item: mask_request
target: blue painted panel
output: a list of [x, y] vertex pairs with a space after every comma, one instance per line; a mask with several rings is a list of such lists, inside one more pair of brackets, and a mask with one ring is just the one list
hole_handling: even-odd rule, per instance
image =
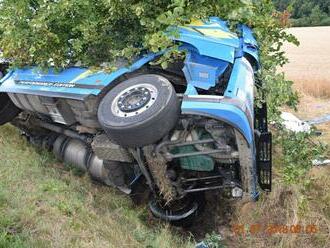
[[86, 69], [82, 68], [70, 68], [61, 72], [62, 73], [55, 73], [53, 69], [49, 69], [48, 71], [43, 73], [43, 72], [36, 70], [38, 69], [32, 68], [34, 69], [18, 69], [13, 72], [13, 79], [16, 81], [30, 81], [51, 82], [58, 82], [65, 83], [69, 82], [80, 75], [86, 71]]
[[196, 89], [193, 85], [189, 84], [188, 83], [185, 93], [185, 95], [198, 95], [198, 93]]
[[258, 44], [254, 36], [253, 35], [253, 31], [248, 26], [244, 25], [239, 25], [240, 28], [242, 33], [242, 37], [244, 38], [244, 43], [249, 44], [255, 47], [256, 48], [258, 48]]
[[82, 68], [74, 67], [66, 69], [58, 73], [51, 69], [46, 72], [39, 71], [35, 68], [23, 69], [18, 69], [11, 72], [0, 81], [0, 92], [19, 93], [28, 94], [43, 95], [77, 99], [83, 100], [87, 95], [97, 95], [101, 92], [103, 88], [107, 86], [117, 78], [123, 74], [137, 70], [150, 61], [154, 60], [159, 54], [149, 54], [142, 57], [130, 66], [120, 68], [112, 73], [106, 73], [102, 71], [97, 72]]
[[190, 25], [183, 27], [179, 27], [179, 37], [171, 37], [175, 40], [189, 44], [193, 46], [198, 50], [199, 54], [222, 60], [233, 63], [235, 56], [235, 49], [239, 48], [239, 40], [238, 36], [234, 33], [230, 32], [226, 22], [219, 19], [220, 18], [212, 17], [207, 21], [198, 21], [194, 22]]
[[244, 25], [240, 25], [239, 27], [242, 33], [243, 43], [243, 52], [250, 55], [255, 60], [255, 64], [257, 67], [258, 70], [260, 68], [259, 59], [258, 44], [254, 36], [253, 37], [253, 32], [248, 26]]
[[195, 37], [191, 37], [185, 36], [187, 37], [182, 37], [178, 39], [177, 40], [191, 45], [198, 49], [199, 54], [213, 58], [217, 58], [217, 59], [226, 61], [232, 63], [234, 62], [235, 56], [235, 48], [227, 45], [219, 44], [204, 40], [201, 37], [199, 41]]
[[231, 76], [226, 90], [224, 96], [230, 98], [237, 99], [246, 105], [253, 117], [254, 109], [254, 72], [249, 62], [244, 58], [238, 58], [235, 62], [233, 68]]
[[180, 35], [185, 37], [186, 36], [195, 37], [199, 40], [198, 38], [202, 38], [204, 40], [237, 48], [239, 44], [238, 38], [237, 34], [230, 31], [228, 27], [227, 22], [222, 21], [218, 18], [209, 18], [209, 21], [194, 21], [189, 25], [184, 26], [179, 28]]
[[200, 54], [194, 52], [190, 52], [187, 56], [185, 62], [185, 66], [183, 70], [188, 84], [203, 89], [207, 90], [210, 88], [215, 86], [218, 79], [221, 74], [225, 71], [228, 66], [228, 62], [204, 56], [198, 55]]

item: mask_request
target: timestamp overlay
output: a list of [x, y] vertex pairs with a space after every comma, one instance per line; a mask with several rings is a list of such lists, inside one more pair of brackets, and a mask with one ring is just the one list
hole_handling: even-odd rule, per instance
[[247, 236], [245, 235], [254, 236], [258, 236], [263, 235], [261, 236], [284, 235], [311, 235], [320, 234], [324, 233], [324, 234], [328, 235], [328, 230], [326, 234], [321, 230], [319, 226], [315, 224], [305, 224], [307, 225], [295, 224], [290, 225], [288, 224], [272, 224], [274, 223], [264, 224], [257, 223], [253, 224], [235, 224], [231, 226], [232, 233], [236, 236]]

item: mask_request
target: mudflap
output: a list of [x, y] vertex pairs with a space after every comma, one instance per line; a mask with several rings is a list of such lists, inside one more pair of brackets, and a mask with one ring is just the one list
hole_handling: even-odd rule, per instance
[[270, 192], [272, 188], [272, 134], [269, 132], [264, 132], [259, 135], [257, 143], [257, 156], [256, 160], [257, 166], [257, 170], [258, 182], [261, 189]]

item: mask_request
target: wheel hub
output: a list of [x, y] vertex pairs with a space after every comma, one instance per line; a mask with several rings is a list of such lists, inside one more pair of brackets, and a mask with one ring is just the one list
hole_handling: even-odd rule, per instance
[[130, 87], [119, 93], [117, 97], [114, 100], [111, 107], [113, 112], [116, 116], [123, 117], [129, 117], [138, 115], [142, 113], [152, 106], [156, 100], [158, 95], [157, 88], [150, 84], [139, 84], [134, 86]]
[[149, 90], [147, 88], [143, 87], [137, 87], [139, 88], [134, 88], [126, 92], [119, 97], [118, 106], [119, 110], [120, 110], [127, 113], [132, 112], [144, 107], [150, 100], [151, 98], [151, 94]]

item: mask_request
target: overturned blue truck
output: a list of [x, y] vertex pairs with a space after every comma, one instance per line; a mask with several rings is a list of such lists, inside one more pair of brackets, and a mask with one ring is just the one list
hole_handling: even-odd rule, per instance
[[251, 29], [244, 25], [237, 25], [237, 32], [230, 31], [226, 22], [212, 16], [208, 21], [196, 21], [186, 26], [178, 28], [179, 35], [172, 38], [186, 53], [185, 59], [174, 61], [165, 69], [151, 62], [157, 60], [161, 54], [147, 53], [141, 54], [131, 65], [122, 60], [117, 62], [117, 70], [113, 72], [95, 71], [80, 67], [73, 67], [57, 72], [52, 68], [45, 72], [32, 67], [6, 71], [8, 65], [4, 62], [0, 67], [4, 76], [0, 82], [0, 125], [10, 122], [21, 130], [29, 141], [53, 152], [58, 159], [75, 166], [87, 172], [94, 178], [127, 194], [133, 194], [137, 184], [144, 183], [150, 192], [149, 208], [154, 216], [163, 220], [175, 223], [193, 218], [201, 209], [204, 201], [203, 194], [208, 191], [227, 191], [231, 197], [250, 200], [257, 200], [260, 189], [271, 191], [271, 134], [268, 130], [266, 104], [257, 107], [254, 101], [255, 88], [262, 83], [254, 76], [259, 69], [258, 46]]

